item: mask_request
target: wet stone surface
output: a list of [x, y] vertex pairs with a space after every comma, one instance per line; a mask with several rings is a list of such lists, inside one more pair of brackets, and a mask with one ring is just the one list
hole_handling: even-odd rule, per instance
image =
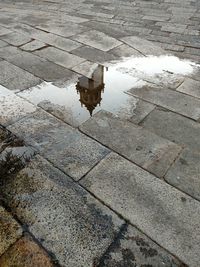
[[111, 246], [105, 254], [100, 263], [99, 267], [147, 267], [162, 267], [160, 266], [167, 267], [187, 267], [165, 251], [139, 231], [135, 228], [129, 225], [129, 226], [124, 228], [123, 232], [121, 232], [119, 238]]
[[38, 156], [25, 168], [21, 171], [12, 179], [7, 179], [7, 183], [1, 188], [1, 192], [7, 205], [12, 209], [21, 221], [27, 225], [29, 229], [47, 250], [54, 253], [62, 266], [92, 266], [94, 259], [99, 259], [111, 242], [119, 230], [119, 228], [123, 222], [116, 215], [94, 198], [82, 188], [61, 172], [54, 168], [45, 160]]
[[[17, 222], [4, 208], [0, 206], [0, 256], [13, 244], [19, 239], [22, 234], [22, 229], [21, 227]], [[4, 266], [2, 265], [0, 265], [0, 266]], [[1, 264], [1, 260], [0, 261]]]
[[3, 267], [10, 267], [14, 266], [25, 267], [53, 267], [54, 265], [53, 263], [45, 251], [40, 247], [36, 244], [30, 236], [26, 235], [26, 236], [20, 239], [13, 245], [8, 249], [2, 257], [0, 257], [0, 266]]

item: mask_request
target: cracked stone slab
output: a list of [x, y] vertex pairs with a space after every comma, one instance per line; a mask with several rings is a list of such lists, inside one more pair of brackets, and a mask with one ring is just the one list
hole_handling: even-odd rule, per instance
[[90, 30], [90, 31], [82, 33], [73, 37], [72, 39], [84, 44], [92, 47], [103, 51], [105, 52], [110, 50], [117, 46], [118, 46], [122, 43], [116, 39], [105, 34], [99, 31], [94, 30]]
[[14, 243], [19, 239], [22, 234], [22, 228], [12, 216], [12, 215], [5, 210], [1, 205], [0, 208], [0, 250], [0, 256]]
[[19, 46], [29, 42], [31, 41], [31, 38], [27, 35], [22, 34], [20, 33], [13, 32], [2, 36], [0, 36], [1, 40], [2, 40], [10, 44], [15, 46]]
[[13, 179], [8, 179], [6, 185], [2, 188], [5, 200], [17, 215], [22, 222], [26, 224], [31, 232], [42, 244], [47, 250], [54, 254], [62, 266], [70, 266], [77, 267], [84, 266], [89, 267], [93, 266], [94, 260], [99, 259], [110, 244], [117, 233], [123, 222], [118, 216], [109, 209], [103, 205], [93, 197], [79, 185], [72, 180], [39, 156], [37, 157]]
[[192, 119], [197, 120], [200, 118], [200, 100], [173, 90], [170, 90], [166, 88], [149, 86], [144, 86], [140, 88], [133, 88], [127, 92], [134, 96], [135, 96], [152, 103], [170, 110], [183, 115]]
[[35, 266], [42, 267], [53, 267], [54, 265], [52, 261], [44, 250], [37, 244], [36, 244], [30, 236], [26, 235], [27, 236], [23, 237], [17, 241], [14, 245], [10, 247], [2, 257], [0, 257], [0, 266], [2, 267], [15, 266], [19, 266], [26, 267], [26, 266], [33, 267], [37, 267]]
[[122, 232], [116, 242], [112, 244], [110, 248], [106, 252], [102, 258], [99, 267], [120, 267], [124, 266], [129, 267], [137, 266], [170, 267], [174, 266], [175, 267], [187, 267], [179, 261], [169, 253], [160, 247], [150, 239], [138, 230], [132, 226], [128, 225]]
[[158, 177], [162, 177], [176, 158], [180, 152], [182, 148], [181, 147], [146, 130], [130, 122], [120, 119], [112, 114], [104, 111], [100, 111], [87, 121], [83, 123], [80, 127], [81, 131], [85, 133], [120, 154], [158, 176]]
[[46, 44], [42, 42], [35, 40], [32, 41], [20, 47], [20, 49], [27, 51], [34, 51], [42, 48], [46, 46]]
[[55, 63], [62, 66], [70, 69], [71, 68], [85, 61], [85, 59], [61, 50], [53, 47], [48, 47], [46, 48], [35, 52], [35, 54], [39, 56]]
[[200, 98], [200, 82], [189, 78], [186, 78], [184, 82], [177, 88], [177, 91], [187, 94], [194, 97]]
[[199, 227], [200, 213], [200, 203], [137, 166], [118, 155], [112, 152], [94, 168], [80, 183], [97, 197], [128, 220], [157, 243], [177, 257], [182, 261], [192, 267], [198, 266], [200, 258], [199, 250], [200, 244], [200, 231]]
[[86, 173], [106, 155], [109, 153], [109, 150], [88, 137], [81, 133], [77, 130], [57, 119], [51, 115], [41, 110], [40, 110], [27, 117], [11, 125], [9, 129], [18, 136], [25, 139], [26, 141], [41, 152], [43, 156], [49, 160], [57, 167], [66, 173], [71, 176], [76, 180], [80, 179]]
[[1, 68], [0, 75], [0, 84], [4, 86], [11, 90], [14, 90], [19, 91], [36, 85], [40, 83], [41, 81], [40, 79], [36, 77], [24, 70], [8, 62], [4, 61], [0, 61], [0, 70]]
[[19, 97], [14, 94], [10, 93], [3, 95], [2, 96], [0, 92], [0, 124], [6, 126], [26, 116], [27, 115], [32, 113], [36, 111], [37, 107], [28, 102], [20, 97]]
[[127, 36], [129, 37], [124, 37], [120, 39], [122, 41], [128, 45], [139, 51], [141, 53], [146, 56], [149, 55], [151, 55], [158, 56], [167, 54], [167, 52], [161, 48], [162, 47], [156, 45], [151, 42], [136, 36]]

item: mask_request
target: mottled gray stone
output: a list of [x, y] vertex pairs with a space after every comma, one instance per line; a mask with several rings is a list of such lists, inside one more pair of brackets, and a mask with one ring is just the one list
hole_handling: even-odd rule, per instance
[[36, 85], [40, 83], [40, 79], [25, 71], [18, 67], [13, 65], [8, 62], [4, 61], [0, 61], [0, 84], [1, 84], [9, 89], [14, 90], [22, 90]]
[[144, 86], [140, 88], [133, 88], [127, 92], [131, 93], [130, 94], [135, 96], [152, 103], [156, 105], [161, 106], [172, 111], [176, 112], [193, 119], [197, 121], [200, 117], [200, 100], [194, 98], [190, 96], [183, 94], [179, 92], [160, 87], [155, 87]]
[[34, 53], [41, 57], [53, 62], [57, 64], [70, 69], [71, 68], [79, 64], [84, 61], [85, 61], [85, 59], [61, 50], [53, 47], [47, 47], [47, 48], [37, 51]]
[[156, 134], [183, 146], [185, 145], [189, 147], [190, 149], [195, 150], [199, 150], [200, 152], [200, 124], [194, 121], [184, 117], [180, 115], [161, 108], [156, 108], [155, 110], [150, 113], [142, 123], [142, 126], [146, 129]]
[[0, 41], [0, 48], [5, 47], [8, 45], [7, 43], [1, 40]]
[[102, 161], [83, 179], [81, 183], [85, 187], [97, 197], [116, 211], [156, 242], [191, 267], [198, 266], [200, 259], [199, 249], [200, 245], [200, 231], [199, 227], [200, 213], [200, 203], [183, 193], [157, 178], [130, 162], [116, 154], [112, 153]]
[[93, 266], [95, 260], [100, 258], [104, 251], [109, 246], [119, 229], [123, 221], [116, 216], [113, 212], [103, 205], [67, 176], [53, 167], [38, 155], [36, 159], [32, 160], [28, 166], [17, 174], [14, 179], [9, 179], [1, 189], [6, 202], [12, 209], [21, 221], [26, 224], [31, 232], [42, 244], [46, 249], [54, 254], [62, 266], [69, 266], [78, 267], [82, 266], [89, 267]]
[[27, 51], [34, 51], [38, 49], [40, 49], [46, 46], [46, 44], [42, 42], [35, 40], [32, 41], [20, 47], [20, 49]]
[[6, 126], [18, 120], [35, 111], [36, 111], [36, 106], [33, 105], [20, 97], [16, 96], [14, 93], [2, 95], [0, 94], [0, 124]]
[[19, 46], [29, 42], [31, 41], [31, 38], [29, 36], [19, 33], [14, 32], [7, 34], [0, 37], [1, 39], [10, 44], [15, 46]]
[[121, 38], [122, 41], [132, 47], [137, 50], [144, 55], [151, 55], [158, 56], [166, 54], [166, 52], [160, 47], [156, 45], [151, 42], [146, 40], [139, 37], [133, 36], [127, 36], [129, 37], [125, 37]]
[[3, 59], [8, 59], [10, 57], [18, 54], [21, 53], [21, 50], [13, 46], [8, 45], [8, 46], [1, 48], [0, 49], [0, 57]]
[[72, 53], [86, 59], [94, 62], [97, 63], [103, 64], [103, 63], [117, 59], [119, 58], [109, 53], [105, 52], [102, 51], [91, 47], [85, 46], [83, 47], [81, 47], [72, 51]]
[[194, 80], [189, 78], [188, 78], [178, 87], [177, 91], [190, 95], [195, 97], [200, 98], [200, 82]]
[[73, 73], [69, 70], [52, 62], [50, 62], [37, 56], [30, 53], [24, 52], [23, 52], [19, 54], [8, 58], [9, 61], [23, 69], [28, 71], [28, 72], [32, 73], [38, 77], [45, 80], [46, 81], [53, 81], [65, 78], [66, 79], [70, 79], [73, 77], [74, 73]]
[[73, 37], [73, 40], [75, 40], [86, 45], [90, 46], [103, 51], [105, 52], [110, 50], [117, 46], [118, 46], [122, 43], [116, 39], [105, 34], [99, 31], [93, 30], [86, 32], [80, 34]]
[[31, 145], [39, 150], [42, 155], [53, 163], [57, 167], [66, 173], [71, 176], [76, 180], [80, 179], [87, 172], [105, 156], [109, 151], [108, 149], [99, 144], [93, 140], [82, 134], [77, 130], [57, 119], [51, 115], [43, 111], [37, 111], [31, 115], [9, 126], [9, 129], [18, 136], [24, 139]]
[[16, 242], [18, 238], [22, 235], [22, 229], [20, 226], [10, 214], [1, 206], [0, 207], [0, 249], [0, 256], [14, 243]]
[[85, 62], [81, 63], [78, 65], [72, 68], [72, 70], [86, 77], [91, 78], [92, 78], [92, 75], [94, 71], [99, 65], [96, 63], [94, 63], [90, 61], [83, 61]]
[[129, 46], [125, 44], [123, 44], [109, 51], [109, 53], [111, 53], [115, 55], [115, 56], [122, 57], [139, 57], [144, 56], [141, 53]]
[[0, 36], [3, 35], [4, 35], [8, 34], [12, 32], [11, 30], [4, 27], [1, 27], [0, 25]]
[[122, 120], [108, 112], [100, 111], [87, 121], [80, 126], [81, 131], [92, 137], [115, 151], [121, 154], [130, 160], [141, 166], [151, 172], [155, 174], [159, 177], [163, 176], [174, 160], [177, 156], [181, 149], [181, 147], [176, 145], [171, 142], [156, 135], [142, 128], [127, 121]]
[[102, 259], [99, 267], [124, 267], [145, 266], [162, 267], [160, 266], [167, 267], [184, 267], [184, 265], [174, 257], [167, 252], [138, 230], [132, 226], [128, 225], [123, 230], [120, 234], [119, 238], [111, 246], [105, 254]]

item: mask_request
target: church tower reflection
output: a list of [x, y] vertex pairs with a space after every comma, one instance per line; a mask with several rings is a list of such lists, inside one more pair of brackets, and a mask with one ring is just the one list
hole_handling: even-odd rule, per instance
[[77, 91], [80, 95], [80, 97], [79, 101], [81, 102], [81, 106], [85, 106], [89, 112], [91, 116], [93, 112], [97, 105], [100, 105], [100, 103], [102, 99], [101, 95], [104, 91], [104, 67], [100, 65], [95, 69], [90, 79], [86, 77], [83, 76], [79, 78], [76, 87]]

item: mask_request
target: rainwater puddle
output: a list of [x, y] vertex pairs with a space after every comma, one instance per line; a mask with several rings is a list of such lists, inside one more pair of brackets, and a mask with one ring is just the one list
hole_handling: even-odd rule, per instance
[[78, 126], [79, 125], [101, 109], [111, 112], [121, 117], [129, 118], [132, 117], [137, 106], [137, 99], [124, 93], [126, 91], [134, 87], [140, 87], [144, 86], [149, 82], [164, 86], [169, 82], [169, 86], [177, 86], [177, 84], [182, 82], [182, 76], [185, 75], [191, 74], [196, 66], [195, 64], [188, 61], [184, 61], [172, 56], [166, 56], [156, 57], [150, 56], [152, 57], [130, 58], [124, 58], [119, 61], [111, 62], [108, 67], [98, 65], [90, 76], [90, 78], [83, 76], [79, 78], [77, 82], [73, 82], [64, 88], [60, 88], [50, 83], [45, 82], [37, 86], [19, 93], [19, 95], [49, 112], [57, 117], [74, 126]]

